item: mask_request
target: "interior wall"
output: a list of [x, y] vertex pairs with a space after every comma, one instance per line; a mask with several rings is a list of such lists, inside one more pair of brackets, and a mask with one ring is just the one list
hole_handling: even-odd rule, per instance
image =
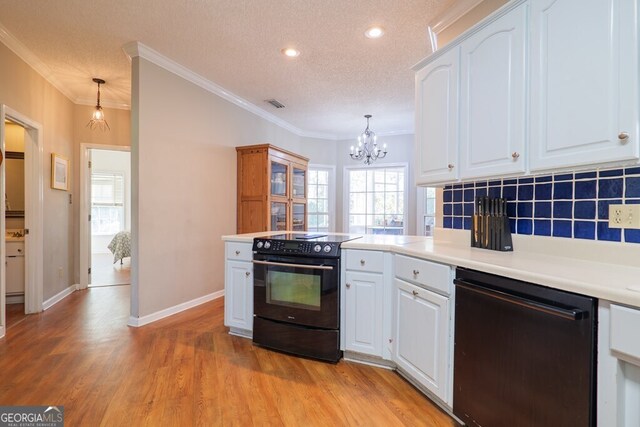
[[[378, 144], [387, 144], [388, 153], [385, 158], [376, 161], [370, 166], [374, 167], [392, 164], [406, 164], [408, 183], [406, 197], [408, 197], [408, 209], [406, 213], [407, 233], [411, 235], [416, 234], [416, 188], [414, 174], [414, 154], [415, 146], [413, 133], [407, 135], [385, 136], [378, 137]], [[336, 147], [336, 232], [346, 232], [347, 228], [344, 225], [347, 208], [344, 206], [345, 168], [354, 166], [367, 167], [362, 161], [352, 160], [349, 155], [350, 149], [356, 139], [355, 136], [353, 139], [338, 141]]]
[[73, 126], [74, 108], [73, 103], [1, 42], [0, 44], [0, 102], [43, 126], [43, 132], [44, 221], [43, 239], [44, 245], [44, 261], [43, 265], [44, 287], [44, 300], [48, 299], [73, 284], [73, 207], [69, 203], [69, 194], [76, 197], [73, 188], [70, 192], [51, 189], [50, 185], [51, 165], [51, 152], [73, 159]]
[[236, 233], [236, 146], [269, 143], [305, 155], [314, 155], [314, 162], [330, 161], [331, 155], [324, 157], [308, 141], [235, 105], [140, 57], [133, 57], [132, 64], [132, 230], [134, 235], [132, 273], [132, 316], [141, 317], [222, 290], [224, 286], [224, 246], [220, 236]]

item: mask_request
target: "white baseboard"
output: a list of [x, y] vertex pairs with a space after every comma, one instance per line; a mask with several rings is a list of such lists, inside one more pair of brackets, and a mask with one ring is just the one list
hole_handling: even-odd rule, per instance
[[224, 296], [224, 290], [221, 290], [177, 305], [145, 316], [139, 317], [130, 316], [128, 325], [134, 327], [140, 327], [178, 313]]
[[5, 326], [0, 326], [0, 338], [3, 338], [5, 335]]
[[5, 299], [6, 304], [17, 304], [24, 303], [25, 301], [24, 294], [19, 294], [21, 295], [6, 295], [6, 301]]
[[79, 285], [78, 284], [74, 284], [65, 289], [52, 297], [43, 302], [42, 307], [43, 311], [48, 309], [78, 289]]

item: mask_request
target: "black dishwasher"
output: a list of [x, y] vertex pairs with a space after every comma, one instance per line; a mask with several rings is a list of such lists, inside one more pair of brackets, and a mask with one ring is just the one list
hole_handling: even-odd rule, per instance
[[555, 426], [596, 426], [596, 355], [597, 299], [459, 267], [456, 272], [454, 374], [453, 412], [469, 426], [497, 427], [504, 426]]

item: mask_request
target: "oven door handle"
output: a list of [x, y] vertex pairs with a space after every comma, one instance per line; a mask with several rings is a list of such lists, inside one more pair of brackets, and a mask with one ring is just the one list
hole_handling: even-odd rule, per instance
[[276, 266], [289, 267], [302, 268], [320, 270], [333, 270], [334, 268], [333, 266], [317, 265], [295, 264], [293, 263], [287, 263], [273, 262], [256, 260], [252, 260], [253, 264], [267, 265]]

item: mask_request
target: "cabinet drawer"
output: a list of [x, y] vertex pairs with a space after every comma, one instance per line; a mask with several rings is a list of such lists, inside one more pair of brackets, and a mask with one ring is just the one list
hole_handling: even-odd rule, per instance
[[418, 284], [449, 296], [451, 290], [451, 267], [441, 264], [434, 263], [429, 261], [409, 257], [400, 255], [395, 255], [395, 273], [398, 278]]
[[251, 261], [253, 256], [252, 251], [252, 243], [228, 242], [226, 244], [226, 259], [232, 260]]
[[20, 256], [20, 255], [24, 256], [25, 252], [24, 246], [24, 242], [6, 242], [6, 256]]
[[348, 250], [346, 256], [346, 269], [349, 270], [373, 272], [383, 273], [383, 252], [362, 250]]
[[638, 330], [640, 330], [640, 310], [639, 310], [613, 304], [611, 306], [611, 320], [610, 324], [611, 332], [610, 346], [612, 350], [640, 359], [640, 340], [638, 340]]

